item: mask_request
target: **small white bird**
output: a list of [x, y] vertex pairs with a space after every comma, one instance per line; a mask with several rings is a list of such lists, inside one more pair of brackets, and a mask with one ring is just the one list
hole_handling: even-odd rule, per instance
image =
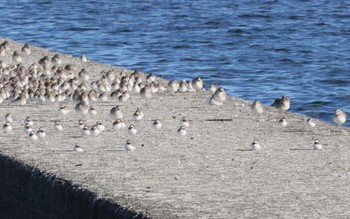
[[22, 47], [21, 51], [25, 53], [26, 55], [30, 55], [31, 54], [31, 50], [28, 44], [26, 44]]
[[93, 136], [97, 136], [100, 132], [96, 125], [94, 125], [93, 127], [92, 125], [90, 132]]
[[282, 127], [286, 127], [288, 123], [287, 122], [285, 118], [283, 118], [278, 121], [279, 123]]
[[153, 127], [156, 129], [160, 129], [162, 126], [161, 121], [160, 123], [160, 119], [159, 121], [158, 119], [153, 122]]
[[33, 126], [33, 120], [29, 117], [31, 116], [27, 116], [25, 120], [24, 121], [25, 124], [30, 124], [28, 125]]
[[114, 118], [119, 119], [123, 118], [123, 115], [121, 110], [119, 106], [118, 105], [114, 107], [110, 110], [110, 116]]
[[257, 140], [254, 140], [251, 145], [252, 150], [256, 150], [256, 151], [261, 149], [261, 147], [258, 142]]
[[260, 101], [259, 100], [255, 100], [252, 105], [251, 108], [251, 110], [258, 114], [264, 113], [263, 112], [264, 108]]
[[338, 125], [341, 125], [346, 122], [346, 113], [344, 112], [340, 109], [336, 109], [333, 117], [333, 121]]
[[113, 124], [113, 128], [119, 130], [126, 127], [126, 125], [123, 121], [122, 119], [117, 119]]
[[30, 139], [35, 141], [38, 140], [38, 136], [33, 132], [35, 131], [31, 131], [29, 134], [28, 138], [29, 136], [29, 140]]
[[179, 87], [179, 82], [175, 80], [171, 80], [168, 84], [167, 89], [168, 87], [169, 92], [173, 94], [174, 93], [178, 91]]
[[84, 151], [78, 143], [77, 142], [73, 148], [73, 151], [76, 152], [83, 152]]
[[5, 122], [12, 123], [13, 121], [13, 119], [10, 113], [7, 113], [5, 116]]
[[105, 126], [103, 125], [101, 120], [98, 120], [96, 123], [96, 125], [98, 129], [100, 132], [100, 133], [104, 131], [105, 130]]
[[93, 116], [97, 115], [98, 112], [97, 111], [95, 107], [91, 106], [90, 106], [89, 110], [89, 114]]
[[127, 151], [134, 151], [136, 149], [132, 144], [131, 140], [127, 140], [126, 144], [124, 145], [124, 149]]
[[3, 129], [4, 133], [8, 133], [12, 131], [12, 127], [10, 123], [8, 122], [7, 122], [3, 125]]
[[58, 112], [63, 115], [65, 115], [69, 113], [69, 111], [68, 107], [64, 105], [60, 105]]
[[133, 116], [134, 120], [138, 121], [142, 120], [142, 119], [144, 115], [142, 111], [141, 112], [140, 108], [136, 108], [138, 109], [134, 112]]
[[189, 127], [190, 123], [189, 125], [189, 121], [186, 117], [182, 117], [181, 122], [181, 126], [188, 127]]
[[287, 96], [282, 96], [282, 98], [280, 99], [275, 99], [274, 103], [270, 106], [273, 106], [283, 111], [285, 111], [289, 110], [291, 102], [290, 101], [289, 97]]
[[28, 134], [33, 131], [33, 129], [31, 125], [27, 123], [27, 125], [26, 123], [23, 129], [23, 131], [26, 133], [24, 134]]
[[186, 136], [187, 132], [185, 127], [183, 126], [182, 126], [178, 129], [177, 133], [181, 136]]
[[211, 84], [209, 88], [210, 92], [213, 94], [216, 92], [217, 88], [215, 84]]
[[135, 125], [131, 124], [130, 125], [128, 129], [128, 132], [132, 135], [136, 135], [137, 131], [137, 129], [133, 126]]
[[54, 130], [58, 131], [62, 131], [63, 129], [62, 125], [61, 125], [59, 120], [55, 120], [54, 123], [54, 124], [53, 126]]
[[199, 77], [197, 77], [192, 80], [192, 85], [195, 90], [201, 90], [203, 88], [203, 84], [204, 84], [202, 79]]
[[37, 135], [41, 138], [45, 138], [46, 137], [46, 133], [43, 127], [40, 127], [38, 131], [37, 130]]
[[321, 145], [319, 140], [317, 139], [314, 140], [313, 149], [316, 150], [322, 150], [323, 148], [323, 146]]
[[188, 83], [184, 80], [182, 80], [179, 85], [179, 92], [187, 92], [188, 90]]
[[87, 56], [84, 54], [82, 54], [81, 58], [82, 62], [86, 63], [88, 60], [87, 61]]
[[212, 96], [215, 100], [221, 103], [225, 102], [226, 100], [227, 95], [224, 89], [225, 88], [219, 87]]
[[85, 124], [83, 120], [79, 120], [77, 126], [78, 129], [82, 130], [84, 128]]
[[310, 127], [315, 127], [316, 126], [316, 122], [315, 124], [314, 119], [310, 118], [307, 119], [307, 123], [308, 123]]
[[85, 124], [82, 130], [81, 128], [81, 134], [86, 136], [91, 135], [91, 133], [89, 127], [86, 125]]

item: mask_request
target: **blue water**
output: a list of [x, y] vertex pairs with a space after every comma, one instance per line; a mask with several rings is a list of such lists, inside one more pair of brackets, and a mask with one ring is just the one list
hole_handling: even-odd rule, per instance
[[213, 1], [209, 0], [191, 1], [48, 1], [0, 1], [0, 36], [78, 56], [87, 53], [89, 59], [128, 68], [156, 74], [168, 79], [189, 79], [199, 75], [205, 80], [206, 84], [215, 83], [226, 88], [229, 94], [250, 100], [259, 99], [266, 104], [271, 104], [275, 98], [285, 95], [290, 96], [292, 103], [291, 111], [329, 121], [335, 108], [341, 108], [350, 113], [350, 67], [350, 1], [344, 0], [279, 0]]

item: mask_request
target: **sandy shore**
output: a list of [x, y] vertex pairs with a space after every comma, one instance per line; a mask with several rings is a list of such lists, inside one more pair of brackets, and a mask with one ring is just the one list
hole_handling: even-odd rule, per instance
[[[62, 178], [67, 179], [83, 188], [98, 194], [102, 198], [110, 199], [137, 212], [142, 212], [153, 218], [264, 218], [345, 218], [350, 216], [349, 204], [350, 200], [350, 176], [349, 129], [318, 121], [316, 128], [309, 127], [304, 116], [280, 112], [274, 108], [268, 107], [262, 115], [258, 116], [250, 111], [251, 102], [230, 96], [223, 106], [213, 106], [208, 104], [211, 93], [202, 91], [170, 94], [166, 93], [157, 93], [147, 101], [136, 95], [132, 95], [129, 101], [122, 103], [112, 98], [105, 102], [93, 102], [99, 113], [95, 116], [82, 116], [74, 111], [75, 102], [64, 102], [71, 111], [67, 116], [59, 115], [58, 110], [60, 103], [43, 103], [31, 102], [23, 106], [7, 101], [1, 103], [0, 114], [1, 119], [10, 112], [14, 118], [12, 134], [0, 133], [0, 154], [14, 156], [25, 163]], [[63, 64], [74, 64], [77, 74], [83, 66], [91, 75], [90, 81], [100, 78], [102, 69], [122, 72], [120, 68], [89, 61], [84, 63], [77, 57], [63, 54]], [[113, 121], [109, 116], [110, 108], [120, 104], [126, 125], [133, 123], [139, 131], [134, 137], [125, 130], [112, 130]], [[32, 141], [23, 133], [23, 121], [27, 115], [32, 117], [36, 131], [41, 126], [46, 127], [47, 135], [44, 140]], [[90, 126], [100, 118], [107, 129], [98, 136], [82, 136], [76, 126], [79, 119], [85, 119]], [[32, 55], [22, 57], [25, 67], [37, 61], [45, 55], [52, 57], [55, 53], [41, 48], [31, 46]], [[191, 120], [185, 137], [179, 136], [176, 131], [180, 126], [180, 120], [184, 115]], [[140, 122], [133, 121], [132, 115], [138, 106], [142, 109], [145, 116]], [[124, 151], [124, 145], [127, 139], [131, 139], [137, 149], [132, 153]], [[318, 138], [324, 147], [322, 151], [312, 151], [313, 138]], [[262, 146], [262, 150], [257, 152], [249, 150], [251, 143], [256, 138]], [[52, 128], [54, 119], [60, 119], [63, 127], [59, 133]], [[154, 119], [160, 119], [164, 126], [159, 130], [153, 129], [152, 124]], [[73, 153], [72, 149], [75, 143], [79, 143], [85, 151], [81, 153]], [[11, 41], [11, 48], [7, 55], [20, 48], [24, 45]], [[283, 128], [276, 121], [284, 116], [289, 124]], [[2, 58], [9, 65], [13, 63], [10, 55]]]

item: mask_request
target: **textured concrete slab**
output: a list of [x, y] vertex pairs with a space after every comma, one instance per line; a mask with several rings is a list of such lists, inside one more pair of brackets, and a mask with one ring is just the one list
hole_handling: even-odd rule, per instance
[[[312, 128], [306, 123], [306, 116], [281, 112], [269, 106], [260, 117], [250, 110], [251, 102], [231, 97], [221, 106], [213, 106], [208, 104], [211, 93], [202, 91], [171, 94], [167, 92], [157, 93], [148, 101], [137, 95], [132, 95], [130, 100], [122, 103], [112, 97], [106, 102], [98, 102], [90, 103], [99, 110], [96, 116], [84, 116], [73, 111], [75, 103], [68, 101], [62, 102], [70, 108], [70, 113], [65, 116], [58, 114], [59, 103], [44, 103], [30, 102], [22, 107], [8, 99], [1, 104], [0, 113], [2, 119], [7, 112], [14, 116], [13, 133], [0, 133], [0, 154], [15, 157], [25, 163], [69, 181], [104, 198], [112, 200], [136, 212], [142, 212], [153, 218], [297, 218], [312, 217], [345, 218], [350, 216], [349, 204], [350, 200], [350, 176], [349, 129], [318, 121], [316, 127]], [[82, 63], [79, 58], [63, 55], [63, 64], [72, 63], [76, 68], [76, 74], [84, 67], [91, 75], [90, 82], [101, 77], [101, 70], [112, 70], [118, 74], [123, 70], [119, 68], [90, 61]], [[134, 137], [125, 130], [112, 130], [113, 119], [109, 118], [109, 110], [116, 105], [120, 105], [126, 125], [134, 124], [139, 131]], [[23, 131], [23, 120], [29, 115], [34, 121], [34, 130], [45, 126], [47, 133], [46, 138], [31, 142]], [[76, 125], [79, 119], [84, 119], [90, 126], [100, 119], [107, 129], [97, 136], [82, 136]], [[23, 58], [23, 65], [28, 66], [46, 55], [53, 58], [54, 52], [31, 46], [32, 54]], [[180, 120], [184, 115], [191, 120], [185, 136], [179, 136], [176, 131], [180, 126]], [[145, 116], [141, 121], [134, 121], [132, 115], [138, 107], [142, 109]], [[127, 139], [131, 139], [137, 150], [127, 153], [123, 148]], [[319, 151], [311, 150], [315, 137], [320, 140], [325, 150]], [[256, 138], [262, 147], [261, 151], [250, 151], [250, 144]], [[19, 50], [24, 45], [10, 40], [11, 48], [7, 54], [12, 54], [14, 50]], [[59, 133], [53, 129], [53, 122], [60, 118], [63, 128]], [[152, 124], [154, 119], [159, 119], [163, 125], [160, 130], [153, 129]], [[73, 153], [72, 148], [78, 142], [85, 151], [81, 153]], [[289, 124], [283, 128], [276, 122], [284, 116]], [[9, 64], [13, 63], [10, 55], [0, 58]]]

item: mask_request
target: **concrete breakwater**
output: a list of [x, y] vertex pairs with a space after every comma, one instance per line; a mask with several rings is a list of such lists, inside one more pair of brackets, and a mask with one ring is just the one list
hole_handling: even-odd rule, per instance
[[64, 179], [60, 179], [43, 172], [35, 167], [29, 166], [17, 160], [13, 157], [9, 157], [0, 155], [0, 169], [1, 173], [0, 182], [0, 190], [1, 194], [0, 207], [0, 215], [3, 218], [93, 218], [140, 218], [138, 219], [148, 218], [141, 213], [133, 212], [109, 200], [99, 199], [96, 195], [89, 191], [84, 190]]
[[[28, 191], [43, 191], [32, 199], [24, 199], [30, 202], [39, 202], [37, 212], [44, 212], [52, 207], [44, 205], [67, 205], [67, 210], [78, 212], [81, 207], [67, 200], [79, 200], [78, 197], [88, 194], [88, 200], [96, 200], [85, 204], [109, 217], [110, 209], [119, 209], [128, 216], [159, 218], [195, 218], [276, 217], [345, 217], [349, 215], [348, 206], [350, 198], [347, 192], [350, 188], [348, 181], [350, 174], [349, 129], [318, 121], [316, 127], [312, 128], [307, 124], [304, 116], [281, 112], [274, 108], [266, 107], [264, 113], [257, 115], [251, 111], [250, 107], [253, 103], [229, 96], [222, 106], [209, 105], [210, 93], [202, 91], [194, 92], [156, 92], [151, 99], [145, 99], [134, 93], [126, 102], [118, 101], [109, 91], [107, 100], [90, 101], [99, 113], [95, 115], [75, 113], [76, 102], [65, 100], [58, 102], [30, 100], [22, 106], [19, 101], [5, 100], [0, 106], [0, 118], [10, 112], [13, 118], [12, 133], [0, 133], [1, 175], [8, 184], [1, 190], [12, 191], [19, 190], [11, 193], [9, 201], [1, 204], [7, 215], [16, 210], [13, 206], [14, 200], [22, 200], [20, 190]], [[129, 75], [133, 72], [95, 62], [82, 62], [80, 58], [61, 54], [62, 60], [61, 67], [71, 63], [74, 67], [73, 75], [77, 75], [82, 68], [86, 69], [90, 77], [86, 86], [91, 89], [93, 83], [109, 71], [118, 76], [124, 74]], [[46, 56], [51, 59], [57, 53], [30, 45], [32, 53], [27, 56], [23, 54], [21, 64], [26, 68]], [[117, 105], [122, 109], [124, 122], [128, 126], [132, 123], [138, 131], [136, 135], [131, 135], [126, 128], [118, 130], [112, 126], [116, 119], [110, 117], [110, 110]], [[23, 131], [24, 120], [27, 116], [31, 117], [35, 131], [42, 127], [46, 130], [47, 137], [33, 141]], [[97, 135], [83, 136], [77, 126], [80, 119], [91, 128], [99, 119], [105, 126], [105, 130]], [[24, 45], [10, 40], [9, 50], [1, 59], [9, 66], [17, 64], [12, 54]], [[190, 124], [184, 137], [176, 134], [183, 117], [188, 118]], [[312, 151], [312, 144], [317, 137], [325, 149], [321, 151]], [[132, 152], [126, 152], [123, 147], [127, 139], [131, 140], [136, 149]], [[256, 138], [262, 147], [261, 151], [250, 151], [250, 144]], [[137, 122], [133, 115], [138, 107], [143, 111], [144, 117]], [[80, 143], [85, 152], [75, 154], [72, 150], [76, 143]], [[64, 115], [57, 112], [61, 105], [65, 105], [70, 112]], [[62, 185], [53, 186], [49, 180], [53, 178], [62, 179]], [[151, 125], [158, 118], [162, 123], [161, 129], [156, 129]], [[59, 132], [54, 126], [54, 120], [59, 120], [63, 128]], [[289, 123], [283, 128], [277, 121], [284, 117]], [[23, 208], [33, 206], [26, 203], [21, 206], [23, 215], [30, 210]], [[69, 215], [69, 211], [57, 216]], [[32, 184], [24, 183], [27, 178]], [[156, 78], [160, 82], [167, 82], [162, 79]], [[46, 176], [41, 176], [38, 172], [43, 172]], [[49, 200], [41, 205], [42, 200]], [[48, 64], [51, 70], [53, 64]], [[271, 102], [277, 97], [271, 97]], [[51, 186], [52, 190], [46, 191]], [[146, 76], [142, 74], [144, 81]]]

